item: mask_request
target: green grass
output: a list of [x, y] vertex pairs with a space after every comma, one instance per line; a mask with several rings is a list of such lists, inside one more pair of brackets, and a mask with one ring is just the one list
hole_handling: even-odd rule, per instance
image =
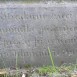
[[16, 51], [16, 77], [18, 77], [18, 55]]
[[49, 47], [48, 46], [48, 51], [50, 58], [52, 65], [53, 70], [56, 72], [57, 71], [55, 66], [54, 61], [52, 55], [52, 54]]
[[43, 66], [38, 68], [38, 73], [42, 75], [46, 74], [47, 73], [51, 74], [54, 73], [56, 74], [57, 72], [59, 74], [65, 72], [69, 74], [70, 73], [74, 71], [75, 70], [77, 70], [77, 61], [76, 59], [76, 64], [74, 64], [68, 65], [70, 64], [66, 65], [62, 65], [59, 67], [55, 66], [54, 60], [53, 59], [52, 52], [51, 52], [49, 47], [48, 46], [48, 51], [51, 62], [52, 65], [50, 66]]
[[75, 63], [74, 65], [73, 63], [72, 65], [65, 66], [65, 65], [58, 67], [55, 66], [56, 71], [54, 70], [52, 66], [43, 66], [38, 68], [38, 72], [40, 76], [41, 75], [44, 76], [42, 75], [47, 74], [52, 75], [53, 73], [58, 74], [62, 74], [63, 72], [67, 74], [72, 74], [70, 73], [74, 72]]
[[27, 69], [31, 68], [32, 66], [29, 64], [25, 64], [24, 68], [25, 67]]

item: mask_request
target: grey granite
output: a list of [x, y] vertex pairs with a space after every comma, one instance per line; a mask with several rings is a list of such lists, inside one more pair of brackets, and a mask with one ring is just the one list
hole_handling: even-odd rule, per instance
[[17, 58], [18, 66], [22, 67], [23, 66], [26, 64], [37, 65], [35, 66], [43, 65], [47, 65], [51, 64], [50, 57], [49, 59], [48, 48], [47, 50], [48, 46], [51, 50], [54, 61], [56, 65], [60, 65], [63, 63], [69, 63], [76, 62], [77, 54], [77, 5], [75, 2], [74, 4], [70, 3], [65, 3], [67, 4], [1, 4], [0, 7], [0, 68], [1, 66], [6, 67], [11, 67], [16, 65], [16, 56], [17, 54]]

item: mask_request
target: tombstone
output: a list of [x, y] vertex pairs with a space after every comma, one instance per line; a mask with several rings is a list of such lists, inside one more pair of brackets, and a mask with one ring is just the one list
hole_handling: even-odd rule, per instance
[[40, 65], [51, 65], [51, 63], [48, 51], [48, 47], [49, 47], [52, 53], [53, 58], [55, 63], [55, 65], [61, 65], [61, 63], [74, 63], [76, 62], [77, 54], [77, 5], [71, 4], [71, 5], [67, 3], [68, 4], [58, 4], [57, 2], [56, 6], [54, 3], [53, 5], [47, 4], [30, 4], [26, 5], [20, 4], [14, 4], [10, 3], [12, 4], [4, 4], [0, 6], [0, 67], [11, 67], [16, 65], [16, 60], [18, 65], [18, 66], [22, 67], [26, 64], [29, 64], [37, 66]]

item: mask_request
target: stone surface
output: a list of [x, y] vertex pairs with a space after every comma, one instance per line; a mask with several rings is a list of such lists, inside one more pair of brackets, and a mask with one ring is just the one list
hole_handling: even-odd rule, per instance
[[54, 59], [56, 65], [59, 65], [63, 63], [69, 63], [73, 62], [75, 63], [77, 56], [77, 6], [74, 2], [74, 4], [70, 3], [72, 4], [67, 3], [67, 4], [31, 4], [4, 4], [0, 5], [0, 66], [6, 67], [10, 67], [15, 66], [16, 60], [16, 54], [17, 56], [18, 66], [24, 66], [27, 62], [27, 64], [38, 65], [44, 65], [51, 64], [47, 48], [50, 47], [51, 51], [53, 55], [53, 59]]

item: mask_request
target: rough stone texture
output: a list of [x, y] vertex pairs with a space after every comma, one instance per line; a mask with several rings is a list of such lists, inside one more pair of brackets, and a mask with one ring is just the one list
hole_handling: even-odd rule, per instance
[[51, 64], [47, 48], [50, 47], [51, 51], [53, 55], [53, 59], [54, 59], [56, 65], [59, 65], [63, 63], [68, 63], [75, 62], [77, 57], [77, 5], [75, 4], [70, 4], [66, 3], [68, 4], [51, 4], [53, 5], [45, 4], [10, 4], [4, 4], [0, 5], [0, 66], [6, 67], [10, 67], [15, 66], [16, 59], [16, 55], [18, 55], [18, 59], [17, 59], [19, 67], [20, 66], [24, 66], [27, 62], [27, 64], [38, 65], [42, 65]]

